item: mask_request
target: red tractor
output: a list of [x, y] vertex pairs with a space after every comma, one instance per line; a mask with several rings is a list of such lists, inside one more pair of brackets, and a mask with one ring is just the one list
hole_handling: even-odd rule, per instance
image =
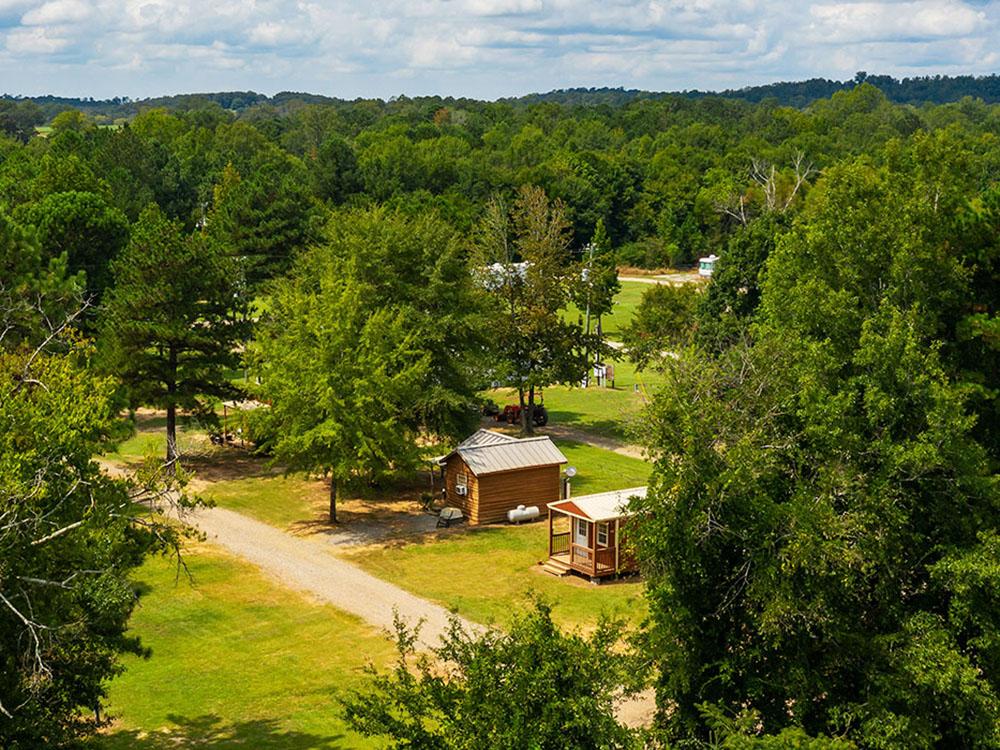
[[[498, 422], [505, 422], [512, 425], [519, 424], [521, 419], [521, 408], [519, 404], [511, 404], [504, 406], [502, 410], [492, 401], [488, 401], [483, 409], [484, 415], [491, 417]], [[546, 425], [548, 421], [548, 412], [543, 403], [534, 405], [532, 419], [533, 423], [537, 426], [541, 427]]]

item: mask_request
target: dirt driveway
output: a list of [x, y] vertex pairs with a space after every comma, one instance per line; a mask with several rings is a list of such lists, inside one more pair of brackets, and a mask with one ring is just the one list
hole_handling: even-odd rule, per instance
[[[333, 555], [327, 543], [318, 539], [292, 535], [241, 514], [221, 508], [201, 509], [185, 519], [206, 534], [208, 541], [255, 565], [266, 575], [282, 585], [299, 591], [317, 600], [352, 614], [377, 628], [392, 631], [395, 613], [412, 626], [422, 620], [421, 639], [425, 645], [436, 646], [449, 623], [449, 612], [444, 608], [373, 576]], [[463, 620], [468, 628], [477, 627]]]

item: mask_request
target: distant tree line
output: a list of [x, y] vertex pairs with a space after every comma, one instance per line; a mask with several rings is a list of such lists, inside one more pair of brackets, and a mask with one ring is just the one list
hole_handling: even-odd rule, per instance
[[[498, 100], [515, 106], [526, 107], [541, 103], [589, 107], [621, 107], [637, 101], [668, 99], [680, 97], [738, 99], [753, 103], [771, 100], [783, 106], [804, 108], [839, 91], [848, 90], [864, 82], [877, 87], [894, 103], [919, 105], [951, 103], [969, 97], [989, 103], [1000, 102], [1000, 76], [995, 74], [954, 76], [934, 75], [898, 78], [859, 71], [853, 79], [841, 81], [823, 78], [774, 83], [717, 91], [686, 90], [680, 91], [653, 91], [620, 87], [578, 87], [504, 98]], [[62, 110], [75, 109], [110, 120], [133, 117], [146, 109], [163, 108], [172, 111], [183, 111], [215, 105], [237, 114], [259, 105], [281, 108], [312, 104], [344, 107], [364, 100], [384, 107], [398, 101], [411, 101], [405, 96], [384, 100], [348, 99], [304, 92], [283, 91], [270, 96], [252, 91], [231, 91], [172, 95], [139, 99], [122, 96], [100, 99], [81, 97], [0, 95], [0, 102], [31, 102], [38, 106], [43, 122], [48, 122]], [[463, 106], [477, 103], [475, 99], [446, 97], [414, 97], [412, 101], [440, 106]]]

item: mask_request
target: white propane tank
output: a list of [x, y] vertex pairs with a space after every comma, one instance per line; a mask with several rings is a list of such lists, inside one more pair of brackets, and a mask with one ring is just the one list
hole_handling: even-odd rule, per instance
[[541, 515], [538, 506], [529, 506], [519, 505], [516, 509], [508, 510], [507, 515], [509, 523], [518, 523], [537, 519]]

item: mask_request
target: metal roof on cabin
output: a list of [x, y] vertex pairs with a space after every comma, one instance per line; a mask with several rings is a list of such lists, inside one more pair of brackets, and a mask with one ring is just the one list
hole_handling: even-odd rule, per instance
[[633, 497], [645, 497], [648, 488], [644, 486], [576, 497], [566, 500], [549, 503], [547, 507], [554, 510], [595, 522], [600, 522], [612, 520], [628, 515], [628, 508], [629, 500]]
[[459, 454], [471, 471], [477, 476], [519, 469], [563, 464], [569, 461], [547, 436], [524, 439], [513, 439], [468, 447], [459, 446], [454, 452]]
[[459, 449], [514, 442], [518, 439], [512, 436], [486, 429], [479, 429], [460, 443], [456, 448]]

